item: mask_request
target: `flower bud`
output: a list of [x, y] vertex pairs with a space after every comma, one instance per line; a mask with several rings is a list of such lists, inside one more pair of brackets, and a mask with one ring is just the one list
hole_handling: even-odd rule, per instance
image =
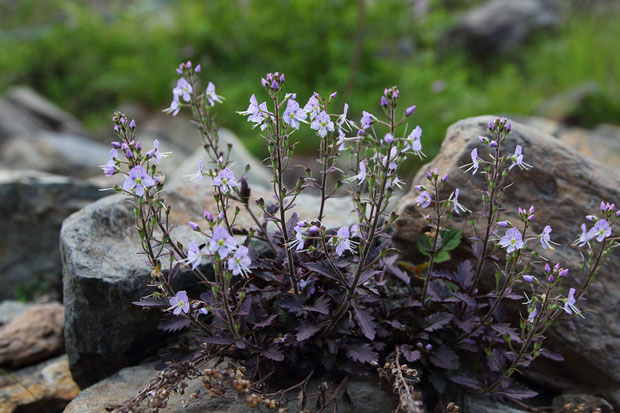
[[192, 221], [189, 221], [188, 223], [192, 230], [195, 231], [199, 231], [200, 229], [198, 224]]
[[415, 345], [419, 348], [420, 348], [424, 345], [420, 342], [419, 342]]
[[121, 144], [118, 142], [111, 142], [111, 146], [116, 149], [121, 148]]
[[551, 269], [548, 263], [546, 264], [545, 265], [544, 269], [546, 273], [550, 273], [551, 271]]
[[392, 134], [391, 133], [387, 133], [384, 138], [384, 141], [388, 144], [392, 143], [394, 140], [394, 138]]
[[531, 275], [523, 275], [523, 279], [527, 282], [531, 283], [534, 282], [535, 279], [536, 278]]
[[195, 68], [195, 73], [200, 73], [201, 71], [201, 66], [199, 63]]
[[271, 89], [277, 91], [279, 88], [279, 86], [276, 80], [273, 80], [271, 84]]
[[132, 129], [132, 130], [136, 128], [136, 123], [134, 119], [132, 119], [129, 125], [130, 129]]
[[446, 182], [448, 177], [448, 174], [447, 174], [443, 176], [441, 180], [443, 181], [441, 182]]
[[261, 78], [261, 82], [262, 86], [266, 88], [268, 87], [268, 83], [266, 79], [265, 78]]
[[432, 350], [433, 347], [432, 344], [427, 344], [425, 347], [426, 350], [428, 351]]
[[386, 108], [389, 104], [388, 101], [385, 96], [382, 96], [381, 98], [381, 102], [380, 102], [382, 107]]
[[139, 141], [137, 141], [137, 143], [135, 145], [136, 150], [140, 151], [142, 148], [141, 142]]
[[531, 215], [529, 215], [527, 219], [529, 220], [527, 221], [534, 221], [535, 215], [533, 214]]
[[415, 112], [416, 108], [416, 105], [414, 105], [409, 107], [408, 107], [405, 112], [405, 114], [407, 117], [411, 115]]
[[337, 94], [337, 91], [336, 91], [332, 93], [329, 98], [331, 100], [335, 98], [336, 98]]
[[494, 122], [490, 121], [489, 122], [488, 127], [490, 131], [491, 129], [491, 132], [494, 128]]
[[534, 206], [532, 205], [529, 210], [530, 215], [531, 214], [534, 214], [535, 210]]
[[506, 131], [510, 131], [511, 129], [511, 122], [508, 122], [505, 128]]
[[279, 84], [283, 84], [285, 81], [285, 75], [283, 72], [280, 76], [279, 82], [281, 83]]
[[133, 158], [133, 154], [128, 148], [127, 150], [126, 148], [125, 153], [126, 158], [130, 159]]
[[561, 277], [566, 277], [569, 271], [568, 269], [563, 269], [559, 272], [558, 276]]
[[507, 221], [500, 221], [496, 224], [499, 226], [505, 228], [509, 226], [509, 222]]
[[208, 221], [211, 222], [215, 221], [214, 220], [214, 218], [212, 214], [206, 210], [204, 210], [203, 213], [204, 218]]
[[497, 147], [498, 145], [497, 141], [493, 140], [489, 143], [490, 147]]

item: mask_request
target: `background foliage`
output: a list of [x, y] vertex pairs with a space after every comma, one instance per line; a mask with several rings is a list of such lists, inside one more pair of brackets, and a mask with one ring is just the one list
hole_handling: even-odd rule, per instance
[[[601, 122], [620, 123], [620, 55], [616, 46], [620, 33], [617, 13], [593, 14], [581, 9], [559, 28], [542, 34], [511, 54], [479, 60], [453, 52], [446, 53], [439, 47], [439, 38], [458, 17], [460, 9], [469, 8], [475, 1], [430, 0], [430, 12], [421, 19], [412, 0], [355, 1], [351, 0], [275, 0], [267, 2], [252, 0], [141, 0], [98, 2], [24, 0], [0, 3], [0, 91], [14, 84], [28, 84], [85, 121], [91, 129], [101, 128], [121, 102], [134, 102], [154, 111], [169, 105], [175, 65], [181, 58], [201, 62], [205, 74], [227, 99], [220, 111], [219, 124], [237, 132], [256, 155], [265, 155], [264, 143], [234, 111], [247, 108], [248, 92], [257, 88], [255, 80], [268, 71], [285, 71], [291, 89], [296, 91], [302, 101], [314, 90], [324, 94], [339, 90], [339, 106], [348, 101], [356, 118], [364, 108], [376, 112], [382, 88], [398, 84], [402, 95], [418, 105], [417, 118], [424, 130], [426, 154], [434, 156], [449, 124], [461, 118], [485, 113], [530, 114], [549, 96], [588, 81], [595, 81], [603, 87], [600, 95], [579, 113], [579, 121], [586, 126]], [[302, 136], [301, 152], [315, 147], [314, 136]], [[376, 108], [366, 106], [377, 99]]]

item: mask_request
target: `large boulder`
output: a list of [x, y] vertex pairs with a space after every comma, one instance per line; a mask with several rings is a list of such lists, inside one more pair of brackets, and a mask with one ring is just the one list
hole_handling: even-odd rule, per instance
[[[528, 126], [513, 122], [512, 132], [506, 144], [506, 150], [513, 152], [517, 143], [523, 147], [524, 161], [534, 167], [524, 172], [516, 168], [511, 171], [511, 179], [514, 183], [503, 199], [507, 217], [514, 221], [518, 207], [528, 207], [533, 203], [536, 208], [536, 221], [532, 224], [534, 233], [541, 233], [544, 226], [548, 224], [553, 228], [552, 239], [562, 245], [553, 252], [539, 251], [553, 262], [559, 261], [574, 274], [579, 272], [580, 255], [578, 250], [569, 246], [581, 233], [580, 226], [585, 216], [596, 210], [602, 200], [619, 203], [620, 199], [620, 175], [584, 157], [557, 139]], [[542, 384], [558, 390], [579, 391], [601, 396], [620, 407], [620, 329], [618, 303], [620, 299], [620, 281], [616, 275], [620, 272], [620, 254], [616, 252], [610, 256], [597, 281], [586, 296], [587, 300], [580, 304], [587, 311], [585, 320], [576, 320], [576, 329], [572, 329], [566, 320], [558, 321], [549, 331], [550, 344], [565, 357], [566, 361], [560, 363], [541, 358], [534, 363], [530, 375]], [[480, 210], [481, 204], [479, 189], [483, 183], [480, 173], [474, 176], [464, 173], [461, 166], [471, 162], [470, 153], [475, 147], [479, 147], [479, 155], [485, 156], [487, 151], [477, 137], [488, 134], [487, 125], [494, 117], [484, 116], [459, 121], [450, 127], [437, 157], [416, 175], [413, 185], [422, 184], [426, 181], [424, 170], [438, 168], [441, 174], [449, 174], [448, 189], [460, 188], [460, 202], [472, 210]], [[413, 190], [401, 200], [399, 207], [400, 217], [396, 224], [395, 239], [405, 254], [413, 255], [418, 235], [423, 232], [425, 225], [416, 203], [417, 191]], [[458, 227], [471, 237], [471, 227], [466, 217], [454, 217], [450, 225]]]
[[505, 53], [522, 45], [535, 32], [557, 26], [561, 21], [561, 10], [557, 1], [545, 0], [522, 0], [518, 1], [506, 0], [490, 0], [465, 13], [453, 27], [442, 38], [441, 43], [446, 49], [461, 48], [472, 55], [477, 56], [488, 57], [498, 53]]
[[60, 255], [58, 249], [58, 241], [59, 231], [63, 220], [72, 213], [105, 195], [96, 185], [80, 180], [32, 171], [12, 171], [0, 170], [0, 225], [3, 235], [0, 239], [0, 277], [3, 287], [0, 291], [0, 299], [14, 298], [18, 289], [23, 294], [30, 295], [43, 287], [59, 292], [61, 274]]
[[[156, 328], [159, 315], [157, 311], [145, 312], [130, 303], [153, 292], [148, 285], [150, 271], [143, 256], [136, 254], [141, 251], [139, 238], [131, 228], [133, 224], [133, 210], [125, 196], [115, 195], [96, 202], [67, 218], [63, 225], [60, 238], [63, 261], [64, 302], [66, 307], [65, 337], [71, 370], [74, 378], [81, 387], [91, 385], [126, 366], [135, 364], [154, 348], [162, 345]], [[172, 225], [178, 225], [173, 234], [185, 245], [196, 236], [187, 225], [187, 220], [199, 220], [203, 210], [216, 211], [210, 184], [204, 181], [196, 183], [175, 183], [166, 193], [166, 198], [172, 207], [170, 218]], [[349, 213], [354, 207], [349, 198], [329, 200], [325, 224], [332, 227], [353, 223], [354, 215]], [[318, 201], [315, 197], [303, 195], [297, 199], [295, 210], [302, 220], [316, 217]], [[197, 288], [196, 280], [190, 272], [183, 272], [175, 278], [178, 288]], [[252, 187], [251, 206], [258, 196], [270, 202], [271, 194], [260, 186]], [[243, 226], [252, 224], [251, 216], [242, 212], [236, 221]], [[254, 214], [260, 217], [260, 210], [253, 205]]]

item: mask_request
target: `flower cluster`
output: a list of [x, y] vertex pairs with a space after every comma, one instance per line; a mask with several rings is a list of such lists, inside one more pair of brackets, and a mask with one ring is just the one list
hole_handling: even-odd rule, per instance
[[[316, 361], [332, 371], [351, 372], [351, 362], [379, 366], [379, 359], [388, 361], [378, 373], [393, 381], [403, 406], [421, 408], [412, 388], [417, 384], [417, 371], [399, 363], [402, 358], [430, 374], [439, 393], [447, 380], [476, 391], [517, 398], [533, 396], [510, 379], [514, 372], [528, 365], [542, 353], [546, 330], [560, 315], [585, 315], [578, 304], [599, 273], [604, 259], [618, 243], [612, 232], [619, 215], [614, 204], [602, 203], [599, 215], [589, 215], [575, 244], [588, 254], [580, 278], [558, 263], [552, 267], [543, 255], [554, 252], [551, 225], [541, 225], [542, 233], [531, 231], [538, 224], [534, 206], [517, 209], [518, 220], [502, 207], [502, 199], [510, 186], [509, 175], [533, 167], [526, 163], [522, 145], [505, 152], [512, 123], [498, 118], [488, 124], [489, 135], [478, 138], [490, 153], [474, 148], [465, 170], [483, 177], [482, 211], [472, 212], [466, 206], [472, 193], [453, 188], [448, 176], [435, 169], [427, 170], [425, 184], [416, 186], [418, 207], [429, 228], [417, 241], [422, 263], [406, 263], [390, 245], [391, 227], [399, 216], [388, 209], [395, 192], [401, 185], [400, 170], [407, 157], [424, 157], [421, 126], [409, 128], [408, 122], [417, 106], [399, 109], [400, 91], [394, 86], [384, 90], [373, 113], [363, 110], [360, 121], [350, 119], [349, 106], [334, 110], [336, 91], [325, 98], [316, 92], [301, 101], [294, 92], [286, 92], [284, 73], [269, 73], [260, 80], [264, 102], [252, 93], [248, 109], [238, 112], [262, 132], [269, 154], [273, 190], [270, 199], [255, 198], [244, 176], [232, 172], [229, 153], [221, 149], [212, 111], [223, 99], [210, 81], [203, 90], [198, 80], [200, 66], [181, 63], [171, 105], [165, 111], [175, 116], [183, 106], [190, 108], [203, 141], [206, 157], [190, 180], [205, 180], [214, 202], [199, 220], [187, 221], [193, 237], [185, 246], [177, 239], [162, 192], [165, 180], [158, 168], [164, 156], [157, 141], [146, 153], [133, 135], [137, 125], [119, 113], [114, 115], [115, 140], [103, 170], [106, 176], [124, 174], [125, 182], [114, 189], [129, 195], [134, 205], [136, 228], [151, 270], [152, 293], [135, 304], [165, 310], [160, 328], [171, 331], [192, 327], [191, 342], [181, 359], [197, 365], [215, 356], [228, 356], [240, 362], [250, 378], [265, 381], [264, 372], [283, 367], [311, 375]], [[303, 126], [315, 132], [319, 143], [317, 160], [320, 175], [313, 175], [311, 169], [291, 188], [284, 183], [295, 148], [294, 135]], [[352, 221], [337, 228], [325, 227], [326, 206], [347, 182], [353, 203]], [[463, 232], [448, 225], [455, 214], [471, 220], [473, 260], [455, 263]], [[299, 217], [294, 206], [308, 188], [317, 194], [315, 215]], [[194, 273], [203, 292], [175, 291], [174, 280], [182, 271]], [[517, 328], [498, 317], [508, 300], [520, 302], [525, 298]], [[489, 369], [469, 368], [479, 365], [482, 354]], [[268, 400], [271, 407], [273, 399], [257, 395], [251, 401]], [[243, 379], [235, 384], [246, 389], [251, 381]], [[348, 172], [337, 160], [350, 160]]]

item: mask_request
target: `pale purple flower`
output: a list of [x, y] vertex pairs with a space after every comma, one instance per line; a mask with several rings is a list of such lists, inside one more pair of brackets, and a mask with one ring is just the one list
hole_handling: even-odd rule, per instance
[[503, 220], [505, 221], [498, 221], [497, 224], [499, 226], [505, 228], [511, 225], [509, 221]]
[[361, 185], [364, 181], [365, 180], [367, 175], [367, 171], [365, 161], [360, 161], [359, 164], [359, 173], [346, 179], [348, 181], [352, 181], [359, 180], [358, 185]]
[[320, 137], [324, 137], [327, 135], [328, 131], [333, 132], [334, 130], [334, 123], [330, 119], [329, 115], [324, 111], [320, 112], [314, 119], [310, 126], [311, 129], [316, 130]]
[[471, 155], [472, 163], [464, 166], [462, 167], [469, 167], [464, 171], [467, 172], [473, 169], [472, 175], [475, 175], [479, 168], [478, 148], [474, 148], [471, 153]]
[[416, 108], [416, 106], [414, 105], [409, 107], [408, 107], [405, 112], [405, 116], [407, 116], [407, 117], [411, 115], [415, 112]]
[[209, 243], [209, 252], [213, 254], [217, 253], [221, 258], [225, 258], [237, 245], [237, 243], [233, 237], [229, 234], [227, 230], [221, 227], [217, 227], [213, 232], [212, 237]]
[[205, 95], [207, 98], [209, 107], [210, 106], [214, 106], [215, 102], [220, 103], [222, 103], [224, 98], [220, 96], [215, 93], [215, 85], [211, 82], [210, 81], [205, 91]]
[[523, 159], [522, 148], [520, 145], [516, 145], [515, 153], [511, 157], [513, 161], [512, 165], [509, 168], [510, 171], [514, 166], [519, 166], [519, 168], [523, 169], [527, 169], [531, 166], [523, 162]]
[[303, 110], [308, 114], [310, 119], [313, 120], [319, 114], [320, 110], [320, 105], [318, 100], [314, 95], [309, 98], [308, 103], [304, 106]]
[[151, 176], [147, 174], [146, 170], [141, 166], [139, 165], [132, 168], [129, 173], [124, 182], [123, 187], [124, 190], [130, 192], [133, 188], [133, 192], [138, 196], [141, 197], [145, 194], [145, 189], [154, 185], [155, 183]]
[[202, 254], [199, 246], [196, 241], [192, 241], [188, 246], [186, 256], [187, 254], [186, 262], [191, 265], [192, 269], [196, 269], [201, 263], [202, 259]]
[[458, 201], [459, 193], [460, 190], [458, 188], [454, 190], [453, 207], [453, 211], [457, 214], [463, 213], [467, 211], [467, 209], [461, 205]]
[[528, 320], [530, 323], [534, 323], [535, 319], [538, 314], [538, 313], [537, 309], [534, 309], [529, 313]]
[[180, 109], [180, 103], [177, 95], [174, 95], [173, 99], [169, 107], [163, 110], [164, 113], [171, 114], [173, 115], [173, 117], [177, 115], [179, 113]]
[[420, 140], [422, 134], [422, 130], [420, 126], [416, 126], [416, 128], [411, 132], [407, 138], [408, 144], [408, 149], [411, 149], [417, 156], [421, 158], [426, 156], [422, 151], [421, 138]]
[[500, 239], [499, 245], [504, 248], [507, 248], [507, 253], [510, 253], [516, 250], [523, 248], [524, 244], [521, 233], [518, 229], [513, 227], [507, 230], [505, 236]]
[[188, 221], [188, 225], [190, 226], [193, 231], [198, 231], [200, 230], [199, 226], [196, 222], [190, 221]]
[[173, 95], [182, 97], [184, 101], [189, 102], [191, 99], [192, 87], [184, 78], [180, 78], [177, 83], [177, 85], [173, 90]]
[[583, 318], [585, 318], [580, 311], [575, 305], [576, 304], [576, 300], [574, 297], [575, 292], [576, 292], [575, 288], [570, 288], [569, 292], [568, 297], [565, 302], [565, 304], [563, 308], [566, 313], [570, 315], [574, 313], [582, 317]]
[[417, 204], [418, 204], [423, 208], [427, 208], [431, 203], [431, 198], [428, 192], [424, 191], [419, 196], [416, 200]]
[[230, 270], [234, 276], [241, 274], [244, 276], [247, 276], [249, 269], [249, 265], [251, 264], [251, 260], [248, 255], [249, 249], [244, 246], [240, 246], [236, 251], [233, 257], [229, 258], [228, 263], [228, 270]]
[[204, 175], [203, 168], [203, 162], [202, 159], [199, 163], [198, 168], [196, 173], [194, 174], [184, 175], [188, 178], [190, 182], [202, 180], [202, 179]]
[[390, 144], [394, 141], [394, 137], [391, 133], [387, 133], [384, 138], [385, 143]]
[[189, 313], [190, 307], [189, 300], [186, 291], [182, 290], [182, 291], [177, 292], [177, 294], [169, 299], [170, 306], [167, 310], [173, 310], [173, 315], [179, 315], [182, 313]]
[[525, 281], [529, 283], [530, 283], [534, 282], [535, 278], [534, 276], [530, 275], [523, 275], [524, 282]]
[[286, 109], [283, 115], [283, 121], [288, 124], [295, 129], [299, 129], [300, 125], [300, 122], [304, 122], [306, 120], [307, 116], [306, 112], [300, 108], [299, 104], [293, 99], [288, 100]]
[[590, 241], [593, 237], [587, 229], [587, 227], [585, 223], [581, 225], [582, 231], [582, 233], [579, 239], [574, 243], [578, 246], [581, 247], [583, 246]]
[[370, 127], [374, 121], [374, 115], [368, 112], [364, 111], [363, 110], [363, 115], [361, 119], [361, 123], [362, 129], [366, 129]]
[[136, 128], [136, 123], [134, 119], [132, 119], [129, 125], [130, 129], [132, 129], [132, 130]]
[[156, 138], [153, 143], [154, 148], [146, 154], [147, 158], [151, 158], [155, 159], [156, 164], [159, 164], [163, 155], [159, 150], [159, 142]]
[[303, 249], [304, 245], [304, 241], [303, 237], [302, 230], [306, 225], [306, 221], [299, 221], [294, 227], [293, 229], [295, 233], [295, 239], [291, 241], [288, 245], [289, 248], [295, 248], [296, 251], [300, 251]]
[[403, 183], [404, 182], [397, 177], [399, 176], [394, 176], [386, 181], [386, 188], [391, 188], [395, 187], [402, 188]]
[[[298, 281], [298, 285], [299, 289], [303, 291], [307, 286], [311, 284], [311, 283], [310, 279], [306, 280], [302, 279]], [[308, 292], [309, 294], [313, 294], [315, 292], [315, 288], [313, 287], [312, 286]]]
[[610, 226], [608, 222], [603, 219], [599, 219], [596, 223], [592, 229], [589, 232], [590, 239], [596, 238], [596, 241], [601, 242], [606, 238], [610, 236], [612, 231]]
[[217, 176], [213, 178], [213, 186], [221, 187], [219, 188], [223, 193], [227, 193], [237, 186], [238, 184], [234, 176], [234, 174], [229, 168], [225, 168], [219, 172]]
[[554, 247], [550, 245], [551, 240], [550, 239], [550, 233], [552, 232], [552, 228], [548, 225], [546, 225], [540, 237], [541, 243], [543, 248], [545, 249], [550, 248], [548, 249], [554, 250]]
[[336, 235], [329, 239], [329, 243], [336, 247], [336, 255], [341, 256], [345, 251], [349, 251], [354, 252], [353, 247], [355, 243], [350, 240], [350, 232], [349, 227], [343, 226], [338, 230]]
[[254, 94], [250, 97], [250, 104], [246, 111], [237, 112], [240, 114], [248, 117], [248, 121], [255, 123], [254, 127], [261, 125], [261, 130], [265, 129], [267, 125], [264, 121], [266, 117], [267, 107], [266, 102], [263, 102], [259, 105], [256, 98]]
[[111, 176], [115, 174], [116, 172], [116, 163], [115, 161], [118, 157], [118, 153], [116, 149], [111, 149], [109, 153], [110, 157], [108, 161], [105, 165], [101, 166], [106, 177], [107, 176]]

